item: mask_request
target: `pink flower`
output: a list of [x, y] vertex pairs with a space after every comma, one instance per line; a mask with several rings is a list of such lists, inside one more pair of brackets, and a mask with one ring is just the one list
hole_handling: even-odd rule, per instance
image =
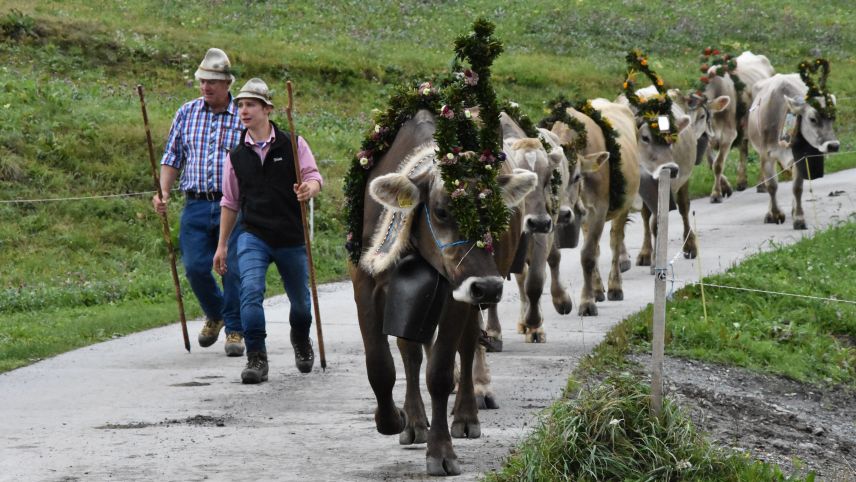
[[453, 110], [447, 105], [443, 105], [441, 109], [441, 116], [448, 119], [453, 119], [455, 114]]
[[424, 82], [418, 87], [418, 91], [421, 95], [426, 96], [431, 95], [433, 92], [432, 86], [430, 82]]
[[478, 74], [470, 69], [466, 69], [464, 72], [464, 82], [470, 86], [474, 86], [478, 84], [479, 77]]
[[465, 195], [466, 193], [464, 189], [463, 188], [459, 188], [457, 189], [451, 193], [451, 197], [452, 199], [456, 199]]
[[491, 163], [496, 160], [492, 153], [489, 149], [485, 149], [480, 157], [480, 161], [484, 163]]

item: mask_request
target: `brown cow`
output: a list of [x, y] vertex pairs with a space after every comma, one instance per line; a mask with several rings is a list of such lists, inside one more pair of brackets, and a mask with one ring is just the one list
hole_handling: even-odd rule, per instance
[[[436, 340], [430, 348], [426, 377], [432, 408], [430, 430], [427, 435], [427, 472], [432, 475], [454, 475], [461, 472], [451, 441], [451, 436], [476, 438], [480, 432], [471, 374], [473, 354], [478, 335], [477, 304], [498, 302], [502, 291], [502, 277], [510, 263], [520, 230], [520, 215], [512, 215], [511, 227], [498, 241], [495, 255], [474, 247], [474, 241], [461, 242], [456, 222], [449, 214], [450, 198], [434, 165], [436, 145], [434, 141], [435, 122], [432, 113], [422, 110], [402, 126], [390, 148], [372, 170], [365, 198], [363, 246], [372, 246], [362, 256], [359, 266], [349, 265], [366, 357], [367, 374], [378, 404], [375, 414], [376, 429], [383, 434], [405, 433], [400, 436], [400, 443], [420, 442], [428, 425], [419, 389], [419, 377], [422, 354], [420, 344], [398, 339], [408, 381], [404, 409], [397, 408], [392, 396], [396, 375], [387, 337], [383, 330], [385, 309], [393, 268], [403, 257], [417, 253], [451, 285], [452, 294], [446, 298], [439, 316]], [[535, 187], [536, 176], [529, 172], [511, 172], [506, 163], [499, 179], [503, 198], [508, 206], [516, 205]], [[460, 350], [463, 375], [456, 399], [451, 435], [447, 419], [448, 398], [452, 390], [454, 356]], [[388, 233], [399, 232], [395, 240], [390, 240]]]
[[[821, 172], [815, 173], [813, 177], [822, 176], [822, 163], [824, 154], [839, 151], [840, 145], [833, 131], [833, 120], [823, 115], [804, 100], [808, 89], [798, 74], [776, 75], [756, 85], [755, 97], [749, 113], [748, 126], [749, 139], [761, 158], [761, 174], [765, 180], [766, 189], [770, 197], [769, 209], [763, 222], [780, 224], [784, 222], [786, 216], [779, 209], [776, 200], [777, 184], [776, 163], [785, 168], [791, 168], [805, 156], [819, 157]], [[801, 199], [804, 176], [800, 169], [792, 169], [794, 201], [792, 211], [794, 229], [806, 229]], [[796, 137], [790, 147], [779, 142], [788, 113], [794, 116], [797, 126]]]

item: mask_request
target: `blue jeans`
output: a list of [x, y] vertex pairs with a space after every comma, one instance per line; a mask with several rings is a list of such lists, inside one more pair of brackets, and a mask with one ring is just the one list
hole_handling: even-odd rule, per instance
[[211, 320], [224, 320], [226, 333], [243, 333], [240, 315], [240, 276], [237, 252], [237, 238], [242, 230], [238, 222], [230, 238], [227, 259], [228, 271], [222, 279], [223, 291], [218, 285], [213, 274], [213, 257], [217, 247], [220, 225], [220, 204], [216, 201], [187, 199], [181, 218], [179, 238], [179, 243], [186, 275], [191, 287], [207, 318]]
[[291, 335], [299, 340], [308, 337], [312, 320], [310, 295], [308, 284], [308, 265], [305, 245], [274, 248], [254, 234], [245, 231], [238, 237], [238, 256], [241, 268], [241, 318], [243, 325], [247, 352], [266, 352], [265, 341], [266, 335], [263, 303], [266, 286], [266, 273], [271, 262], [275, 263], [282, 280], [285, 290], [290, 302], [290, 315]]

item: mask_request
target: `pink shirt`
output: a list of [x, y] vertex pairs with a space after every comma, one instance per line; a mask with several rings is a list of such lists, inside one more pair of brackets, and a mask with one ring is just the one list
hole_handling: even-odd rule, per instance
[[[231, 162], [230, 155], [227, 155], [224, 165], [221, 206], [238, 212], [240, 208], [239, 204], [240, 194], [238, 180]], [[323, 180], [317, 167], [315, 159], [304, 138], [298, 136], [298, 157], [303, 181], [316, 180], [323, 188]], [[270, 136], [261, 147], [251, 137], [248, 131], [245, 137], [245, 145], [251, 148], [262, 160], [262, 164], [271, 144], [275, 142], [275, 130], [271, 129]]]

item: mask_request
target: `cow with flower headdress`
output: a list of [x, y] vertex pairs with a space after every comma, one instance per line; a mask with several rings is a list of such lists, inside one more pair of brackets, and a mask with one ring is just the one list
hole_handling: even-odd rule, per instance
[[755, 85], [754, 100], [749, 110], [748, 127], [749, 140], [760, 155], [761, 171], [770, 200], [769, 209], [763, 222], [779, 224], [785, 222], [785, 214], [781, 212], [776, 202], [777, 182], [777, 166], [794, 171], [793, 182], [793, 204], [792, 213], [794, 229], [806, 229], [801, 199], [804, 179], [816, 179], [823, 176], [823, 162], [826, 154], [837, 152], [841, 146], [833, 130], [836, 113], [836, 101], [826, 85], [829, 74], [829, 61], [819, 58], [815, 60], [805, 60], [799, 64], [799, 74], [778, 74]]
[[[432, 475], [457, 475], [461, 470], [450, 439], [481, 436], [472, 377], [473, 357], [479, 334], [478, 305], [498, 303], [520, 232], [521, 217], [508, 208], [515, 206], [535, 187], [536, 176], [530, 172], [512, 172], [500, 149], [499, 112], [490, 82], [490, 65], [503, 46], [492, 37], [493, 24], [478, 19], [470, 35], [459, 38], [455, 43], [458, 59], [469, 61], [470, 69], [455, 68], [457, 74], [440, 82], [408, 87], [392, 98], [387, 112], [377, 115], [377, 127], [371, 132], [353, 161], [345, 184], [348, 201], [350, 271], [366, 357], [367, 375], [377, 401], [375, 424], [381, 434], [399, 434], [400, 444], [427, 442], [427, 472]], [[398, 407], [392, 397], [396, 376], [387, 335], [395, 335], [403, 359], [407, 382], [403, 409]], [[426, 377], [433, 415], [429, 426], [419, 387], [423, 348], [429, 353]], [[456, 351], [461, 356], [461, 378], [454, 405], [454, 417], [450, 428], [447, 419], [449, 396], [453, 388], [453, 370]]]

